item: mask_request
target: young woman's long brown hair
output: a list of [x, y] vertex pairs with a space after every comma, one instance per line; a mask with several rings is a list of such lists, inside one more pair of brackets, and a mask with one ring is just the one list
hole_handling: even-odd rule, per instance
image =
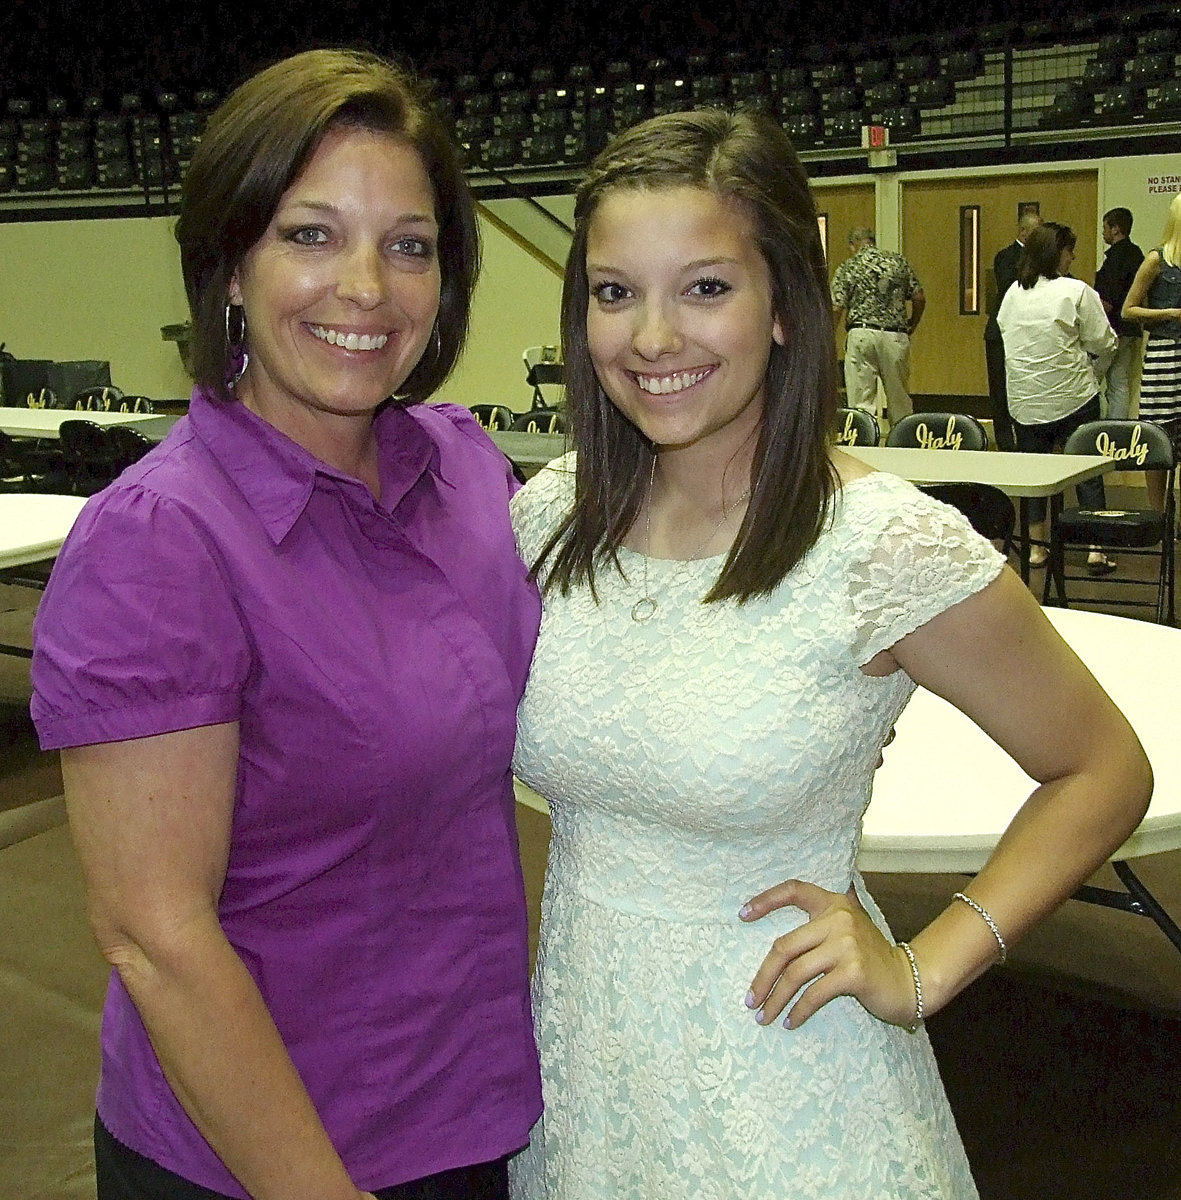
[[746, 516], [720, 574], [704, 601], [734, 598], [740, 601], [771, 592], [816, 541], [828, 517], [837, 481], [826, 450], [837, 403], [837, 380], [827, 274], [812, 193], [795, 151], [777, 124], [758, 113], [705, 110], [657, 116], [617, 136], [593, 163], [576, 196], [574, 239], [567, 266], [561, 307], [568, 422], [577, 455], [574, 506], [538, 557], [534, 570], [545, 575], [547, 588], [567, 592], [575, 585], [594, 587], [595, 570], [608, 564], [621, 571], [617, 551], [641, 511], [655, 448], [613, 405], [599, 384], [589, 356], [586, 325], [589, 300], [586, 254], [589, 223], [602, 199], [613, 190], [700, 187], [743, 204], [753, 220], [757, 245], [770, 271], [773, 311], [786, 333], [786, 346], [772, 345], [766, 377], [764, 414], [752, 467], [752, 491]]

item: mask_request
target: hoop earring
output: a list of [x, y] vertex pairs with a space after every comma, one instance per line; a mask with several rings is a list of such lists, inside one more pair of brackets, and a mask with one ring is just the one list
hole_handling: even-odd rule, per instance
[[440, 361], [442, 353], [441, 338], [441, 332], [436, 318], [433, 328], [434, 360], [437, 364]]
[[236, 384], [245, 372], [249, 360], [246, 345], [247, 324], [244, 307], [226, 302], [224, 313], [225, 321], [225, 335], [228, 361], [230, 369], [230, 386]]

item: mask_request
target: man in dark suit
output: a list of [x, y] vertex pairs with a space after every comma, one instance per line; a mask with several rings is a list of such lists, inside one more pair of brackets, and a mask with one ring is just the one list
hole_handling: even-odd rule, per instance
[[1005, 293], [1016, 280], [1024, 242], [1029, 233], [1042, 223], [1039, 214], [1025, 211], [1019, 218], [1016, 240], [998, 251], [993, 264], [996, 287], [995, 296], [985, 329], [984, 340], [989, 392], [995, 441], [1000, 450], [1016, 450], [1016, 442], [1007, 402], [1003, 340], [995, 318]]

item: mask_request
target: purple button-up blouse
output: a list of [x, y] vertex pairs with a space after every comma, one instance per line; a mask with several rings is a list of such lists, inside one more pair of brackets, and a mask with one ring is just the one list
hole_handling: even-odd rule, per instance
[[[506, 504], [514, 484], [505, 462], [464, 409], [390, 407], [377, 417], [382, 497], [324, 464], [239, 404], [213, 402], [196, 392], [189, 413], [158, 448], [86, 505], [58, 560], [35, 623], [33, 715], [45, 749], [136, 738], [214, 723], [238, 721], [241, 748], [229, 867], [219, 908], [222, 928], [252, 974], [351, 1178], [362, 1190], [383, 1187], [457, 1165], [496, 1158], [523, 1145], [541, 1106], [527, 994], [526, 923], [510, 771], [516, 713], [539, 623], [540, 601], [515, 550]], [[115, 1138], [170, 1170], [219, 1193], [246, 1196], [172, 1096], [133, 1004], [113, 973], [103, 1021], [99, 1115]]]

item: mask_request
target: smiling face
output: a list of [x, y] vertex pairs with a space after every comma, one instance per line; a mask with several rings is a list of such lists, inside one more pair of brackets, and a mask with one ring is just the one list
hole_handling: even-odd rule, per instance
[[310, 432], [326, 422], [370, 417], [375, 407], [399, 388], [427, 347], [438, 308], [440, 285], [434, 193], [419, 154], [395, 136], [342, 125], [328, 131], [303, 171], [283, 196], [266, 231], [246, 255], [231, 280], [230, 301], [245, 307], [249, 364], [235, 390], [250, 408], [307, 447]]
[[764, 383], [772, 343], [784, 344], [783, 332], [773, 312], [769, 270], [755, 243], [752, 220], [740, 202], [723, 198], [705, 187], [682, 186], [653, 190], [622, 187], [605, 194], [589, 220], [587, 243], [588, 302], [587, 343], [598, 380], [613, 404], [661, 450], [696, 446], [727, 458], [749, 441], [751, 448], [763, 415]]

